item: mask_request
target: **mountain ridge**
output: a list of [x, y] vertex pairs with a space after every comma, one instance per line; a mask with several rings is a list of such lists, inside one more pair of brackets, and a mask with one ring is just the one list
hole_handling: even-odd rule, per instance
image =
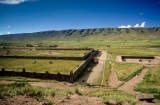
[[144, 36], [152, 38], [153, 35], [155, 39], [156, 38], [160, 38], [160, 27], [155, 27], [151, 28], [101, 28], [83, 29], [76, 29], [60, 30], [42, 31], [41, 32], [27, 33], [14, 34], [6, 35], [0, 35], [0, 41], [3, 42], [7, 41], [7, 42], [20, 40], [22, 39], [27, 41], [28, 40], [32, 40], [38, 38], [40, 40], [54, 39], [61, 40], [63, 36], [63, 38], [73, 38], [71, 39], [78, 38], [82, 38], [90, 36], [108, 36], [135, 36], [139, 37], [140, 36]]

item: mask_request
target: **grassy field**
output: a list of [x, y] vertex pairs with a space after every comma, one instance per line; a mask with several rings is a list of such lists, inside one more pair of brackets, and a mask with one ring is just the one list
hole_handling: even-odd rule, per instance
[[[69, 99], [71, 95], [76, 94], [83, 96], [81, 95], [87, 95], [91, 97], [97, 97], [104, 101], [104, 102], [108, 102], [111, 98], [120, 104], [126, 103], [127, 102], [131, 105], [133, 105], [137, 103], [138, 101], [136, 97], [134, 96], [121, 91], [115, 90], [106, 90], [88, 91], [83, 91], [77, 87], [75, 86], [72, 91], [67, 90], [63, 90], [51, 88], [47, 88], [35, 87], [31, 86], [30, 84], [25, 82], [19, 83], [15, 82], [17, 83], [15, 83], [8, 85], [0, 84], [0, 96], [16, 96], [25, 94], [30, 95], [34, 98], [40, 101], [45, 101], [51, 104], [53, 104], [53, 100], [48, 100], [55, 97], [58, 98], [60, 100]], [[47, 98], [50, 97], [49, 99]]]
[[133, 55], [136, 56], [134, 55], [143, 56], [152, 56], [159, 55], [160, 49], [156, 49], [154, 50], [147, 48], [141, 48], [131, 47], [129, 48], [113, 48], [109, 49], [109, 51], [113, 56], [122, 55]]
[[[89, 50], [72, 50], [74, 51], [70, 50], [37, 50], [31, 49], [33, 50], [25, 49], [19, 49], [21, 50], [15, 49], [17, 50], [13, 49], [7, 49], [9, 50], [5, 49], [1, 49], [0, 51], [0, 55], [4, 55], [3, 56], [7, 55], [12, 56], [16, 55], [19, 56], [69, 56], [78, 57], [82, 57], [84, 54], [85, 53], [89, 52]], [[9, 51], [8, 55], [7, 52], [7, 51]]]
[[142, 82], [138, 84], [136, 88], [134, 89], [137, 91], [138, 91], [146, 93], [154, 94], [155, 98], [156, 98], [160, 99], [160, 65], [158, 66], [156, 66], [150, 69], [145, 76]]
[[143, 65], [139, 64], [129, 63], [114, 63], [114, 66], [113, 66], [119, 80], [123, 81], [127, 81], [137, 74], [137, 73], [141, 72], [142, 68], [143, 70]]
[[9, 70], [22, 71], [23, 67], [24, 69], [25, 67], [26, 71], [31, 72], [42, 72], [44, 73], [45, 71], [49, 71], [49, 73], [56, 73], [60, 72], [61, 73], [67, 74], [71, 71], [69, 70], [75, 70], [78, 66], [82, 64], [83, 61], [79, 61], [63, 60], [45, 60], [29, 59], [14, 59], [8, 58], [6, 59], [0, 58], [0, 68], [6, 68], [4, 69]]

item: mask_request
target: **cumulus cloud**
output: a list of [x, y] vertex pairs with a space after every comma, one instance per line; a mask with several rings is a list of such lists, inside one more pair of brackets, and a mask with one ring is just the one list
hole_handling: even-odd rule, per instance
[[145, 22], [142, 22], [141, 27], [145, 27]]
[[10, 34], [10, 32], [9, 32], [6, 34]]
[[126, 25], [128, 26], [120, 26], [117, 28], [131, 28], [133, 26], [130, 25]]
[[145, 21], [144, 23], [143, 21], [141, 25], [137, 24], [133, 27], [137, 28], [139, 28], [137, 27], [141, 28], [145, 27]]
[[137, 24], [133, 27], [140, 27], [139, 24]]
[[36, 1], [34, 0], [0, 0], [0, 3], [9, 4], [17, 4], [27, 1]]
[[[140, 28], [141, 26], [141, 28], [145, 27], [145, 22], [141, 22], [143, 23], [141, 25], [137, 24], [133, 27], [135, 28]], [[132, 28], [132, 26], [131, 25], [123, 26], [124, 25], [117, 27], [119, 28]]]

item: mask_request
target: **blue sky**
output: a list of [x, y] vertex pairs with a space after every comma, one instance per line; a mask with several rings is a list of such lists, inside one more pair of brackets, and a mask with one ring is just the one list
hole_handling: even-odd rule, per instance
[[0, 0], [0, 35], [6, 34], [25, 33], [52, 30], [77, 29], [94, 28], [109, 28], [113, 27], [115, 28], [122, 27], [120, 28], [141, 27], [160, 27], [160, 0]]

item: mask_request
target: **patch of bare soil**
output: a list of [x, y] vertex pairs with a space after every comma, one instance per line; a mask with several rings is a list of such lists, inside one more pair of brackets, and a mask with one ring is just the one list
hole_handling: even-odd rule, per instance
[[10, 96], [10, 98], [6, 97], [3, 97], [3, 99], [0, 99], [0, 105], [52, 105], [50, 104], [57, 105], [107, 105], [104, 102], [96, 97], [82, 96], [76, 94], [74, 95], [73, 95], [66, 99], [60, 99], [56, 97], [50, 98], [48, 99], [50, 100], [49, 103], [41, 101], [39, 101], [32, 97], [27, 95], [15, 96], [11, 98]]
[[119, 85], [123, 83], [123, 81], [119, 81], [119, 80], [116, 73], [115, 72], [113, 68], [113, 65], [111, 63], [111, 71], [109, 77], [109, 81], [108, 82], [109, 86], [113, 88], [117, 88]]
[[13, 81], [0, 80], [0, 84], [11, 84], [15, 82]]
[[74, 91], [75, 88], [76, 90], [77, 86], [80, 90], [85, 91], [89, 91], [104, 90], [111, 90], [111, 88], [98, 86], [91, 86], [91, 87], [83, 85], [76, 85], [68, 83], [58, 82], [60, 83], [54, 83], [40, 82], [30, 82], [30, 85], [35, 86], [37, 86], [45, 88], [54, 88], [62, 90], [65, 90]]
[[[145, 101], [140, 101], [135, 105], [156, 105], [155, 103], [149, 103]], [[158, 103], [157, 105], [160, 105]]]
[[15, 96], [11, 98], [12, 97], [7, 98], [9, 97], [3, 97], [3, 99], [0, 99], [0, 105], [44, 105], [44, 102], [38, 101], [35, 99], [29, 96], [25, 95], [21, 96]]
[[104, 102], [96, 97], [82, 96], [75, 94], [76, 95], [72, 95], [69, 99], [61, 100], [56, 101], [58, 102], [56, 102], [55, 100], [54, 105], [106, 105]]

